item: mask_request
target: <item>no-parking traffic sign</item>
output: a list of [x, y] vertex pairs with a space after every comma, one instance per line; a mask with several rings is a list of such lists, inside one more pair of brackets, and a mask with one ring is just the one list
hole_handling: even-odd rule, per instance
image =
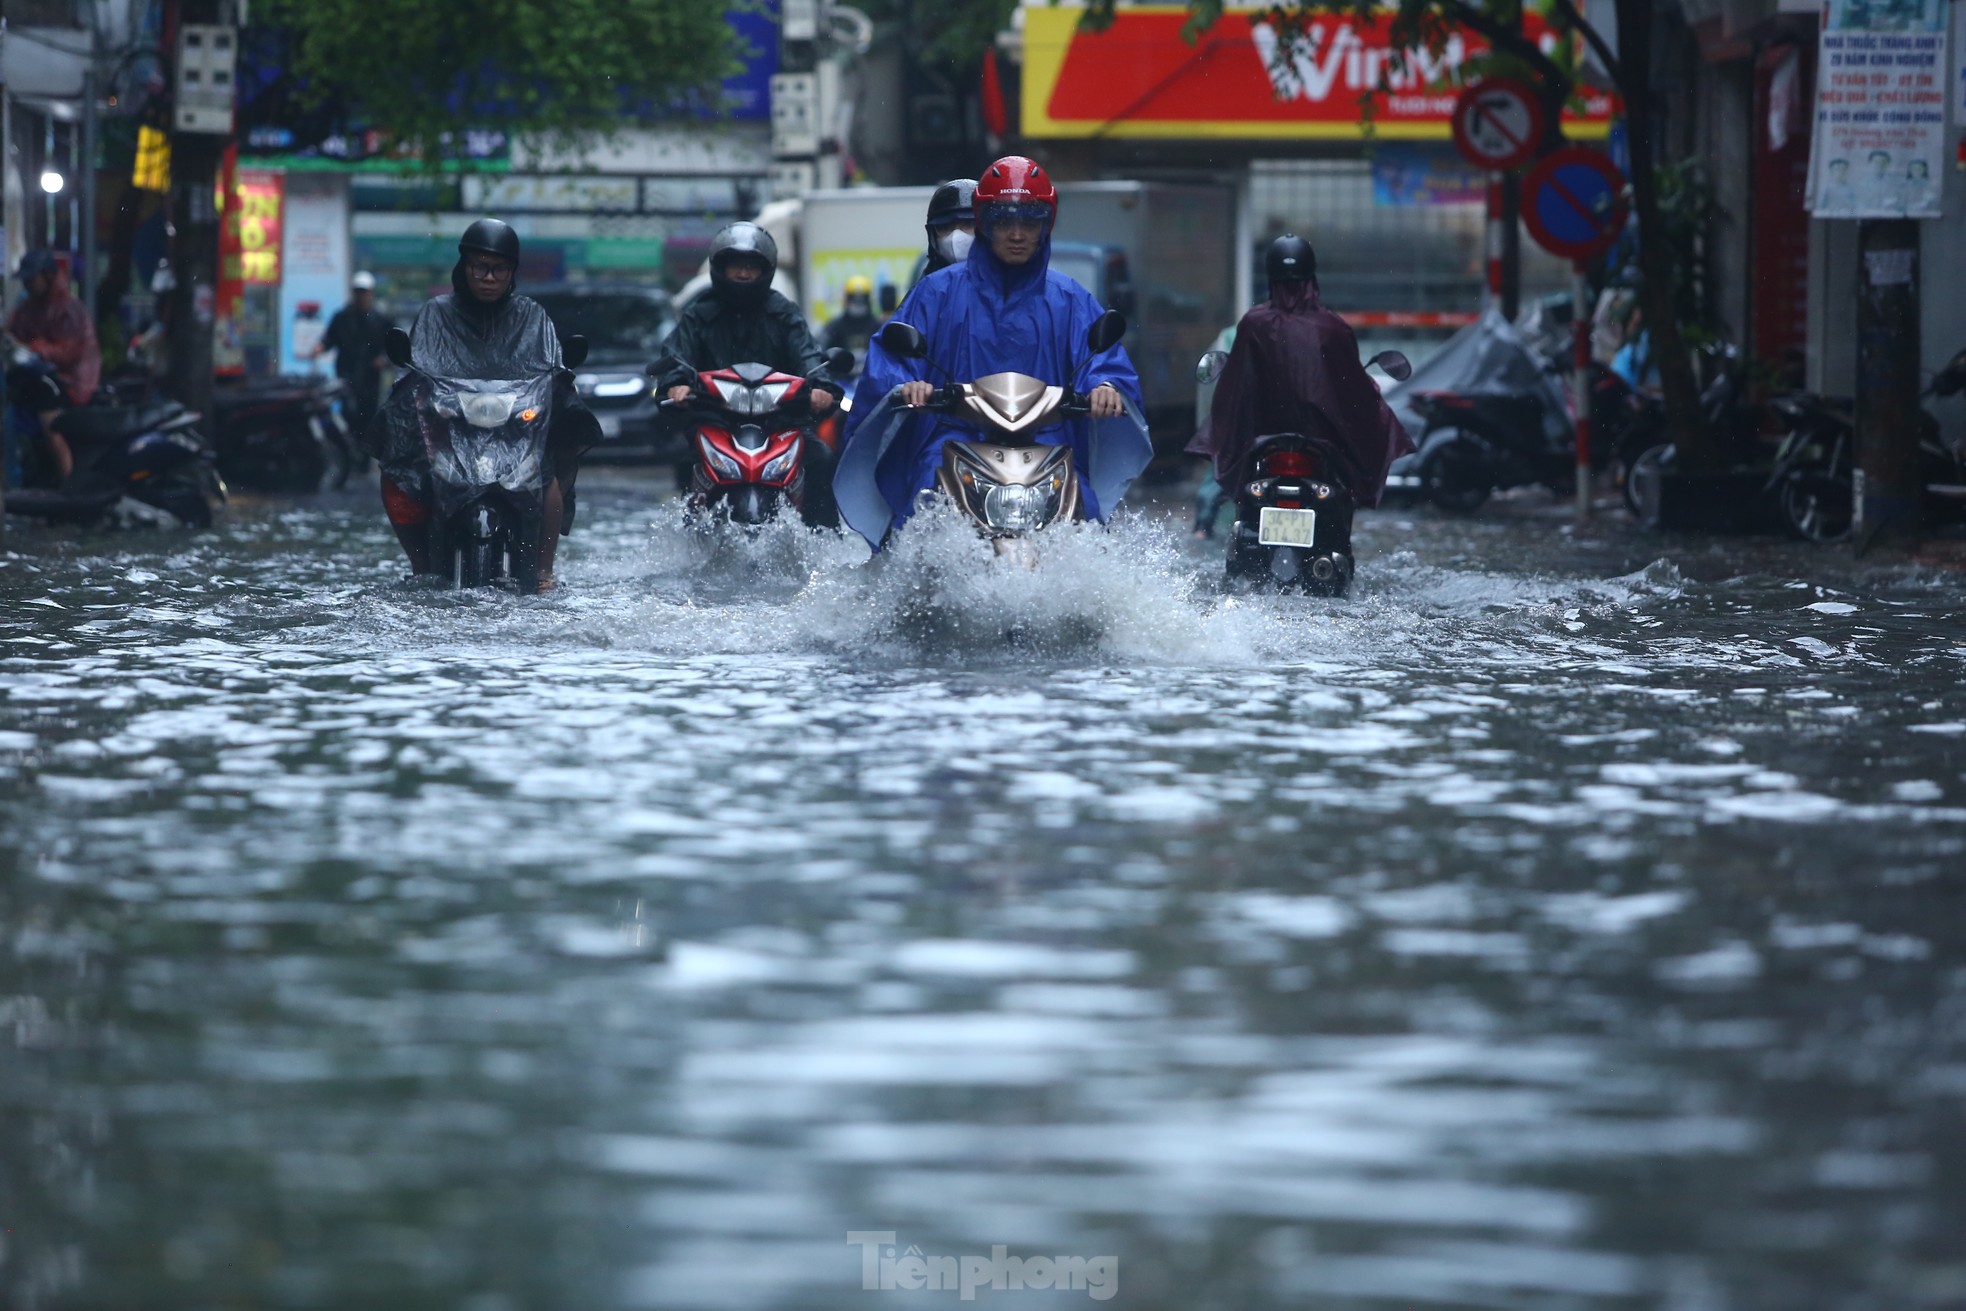
[[1537, 243], [1558, 256], [1586, 262], [1604, 253], [1614, 244], [1628, 219], [1624, 175], [1602, 151], [1571, 146], [1553, 153], [1540, 160], [1524, 182], [1522, 220]]
[[1453, 140], [1463, 156], [1477, 167], [1496, 172], [1510, 172], [1530, 162], [1542, 140], [1546, 125], [1542, 104], [1526, 84], [1506, 79], [1484, 79], [1468, 86], [1458, 98], [1452, 119]]

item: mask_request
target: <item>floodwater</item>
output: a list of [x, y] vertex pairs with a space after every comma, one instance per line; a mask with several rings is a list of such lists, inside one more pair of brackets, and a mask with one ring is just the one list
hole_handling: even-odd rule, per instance
[[679, 531], [646, 482], [592, 478], [551, 599], [408, 586], [369, 498], [238, 506], [211, 535], [13, 532], [0, 550], [0, 1295], [11, 1308], [904, 1308], [975, 1303], [1146, 1308], [1957, 1308], [1966, 1304], [1966, 579], [1774, 543], [1665, 540], [1503, 507], [1469, 523], [1388, 512], [1361, 522], [1361, 583], [1348, 601], [1231, 596], [1170, 509], [1051, 541], [1037, 569], [988, 566], [964, 531], [930, 524], [880, 566], [789, 531], [711, 551]]

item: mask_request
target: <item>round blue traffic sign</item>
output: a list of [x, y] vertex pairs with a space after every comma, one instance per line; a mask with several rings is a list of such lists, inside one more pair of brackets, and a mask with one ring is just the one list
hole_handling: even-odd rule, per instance
[[1603, 152], [1581, 147], [1568, 147], [1544, 157], [1531, 171], [1523, 187], [1523, 220], [1533, 238], [1546, 249], [1562, 257], [1580, 261], [1592, 259], [1608, 250], [1621, 233], [1628, 216], [1625, 176]]

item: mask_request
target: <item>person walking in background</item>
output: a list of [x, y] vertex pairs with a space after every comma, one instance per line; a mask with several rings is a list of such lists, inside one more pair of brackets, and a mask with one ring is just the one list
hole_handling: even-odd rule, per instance
[[382, 372], [389, 364], [384, 348], [385, 335], [394, 324], [374, 308], [374, 277], [364, 270], [353, 276], [349, 303], [332, 317], [313, 353], [316, 357], [331, 351], [335, 354], [335, 372], [348, 385], [348, 419], [350, 431], [359, 434], [365, 431], [379, 404]]

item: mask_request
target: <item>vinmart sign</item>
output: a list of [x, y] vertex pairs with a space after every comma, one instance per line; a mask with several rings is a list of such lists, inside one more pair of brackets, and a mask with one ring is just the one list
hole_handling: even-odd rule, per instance
[[[1370, 132], [1382, 138], [1447, 140], [1466, 61], [1488, 50], [1486, 40], [1471, 32], [1454, 35], [1438, 55], [1413, 51], [1404, 70], [1389, 77], [1391, 12], [1363, 21], [1351, 15], [1320, 17], [1297, 42], [1264, 21], [1262, 10], [1226, 12], [1192, 47], [1180, 35], [1190, 13], [1184, 4], [1121, 7], [1109, 29], [1095, 34], [1076, 30], [1082, 8], [1025, 4], [1022, 133], [1033, 138], [1296, 138], [1359, 139], [1369, 134], [1359, 111], [1361, 96], [1373, 92], [1377, 103]], [[1609, 93], [1591, 92], [1563, 118], [1564, 131], [1574, 139], [1607, 136], [1614, 103]], [[1564, 39], [1533, 13], [1524, 12], [1525, 32], [1549, 50]]]

